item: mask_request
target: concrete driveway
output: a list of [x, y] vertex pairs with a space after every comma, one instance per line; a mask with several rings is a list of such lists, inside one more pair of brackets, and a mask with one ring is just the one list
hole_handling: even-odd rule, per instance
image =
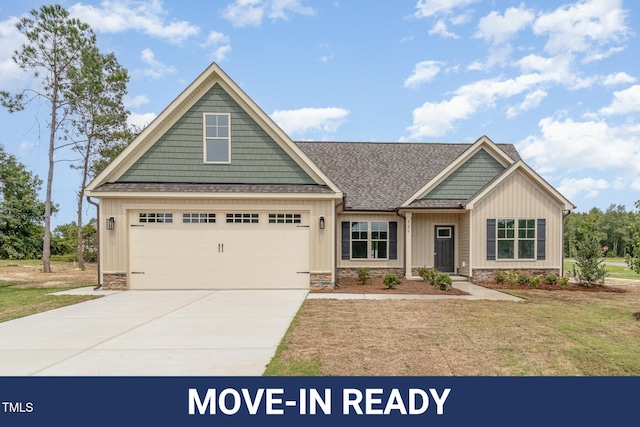
[[307, 294], [306, 290], [223, 290], [219, 291], [141, 291], [107, 292], [102, 298], [6, 322], [0, 323], [0, 376], [258, 376], [262, 374], [296, 313]]

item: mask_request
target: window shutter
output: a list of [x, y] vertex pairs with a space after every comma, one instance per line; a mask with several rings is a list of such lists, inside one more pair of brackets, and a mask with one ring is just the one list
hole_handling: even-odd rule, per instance
[[341, 247], [342, 251], [342, 260], [350, 260], [350, 223], [347, 221], [345, 221], [341, 223], [342, 225], [342, 243]]
[[394, 222], [389, 222], [389, 260], [397, 260], [397, 222], [393, 221]]
[[537, 260], [546, 260], [546, 219], [537, 219], [537, 228], [536, 232], [537, 240]]
[[486, 232], [486, 241], [487, 245], [486, 250], [487, 254], [486, 259], [489, 260], [496, 260], [496, 219], [487, 219]]

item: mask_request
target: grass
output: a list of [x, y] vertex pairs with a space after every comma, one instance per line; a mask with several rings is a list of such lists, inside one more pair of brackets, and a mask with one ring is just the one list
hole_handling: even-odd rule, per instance
[[313, 375], [472, 376], [640, 376], [640, 323], [633, 314], [640, 311], [640, 288], [628, 287], [628, 293], [524, 290], [508, 292], [526, 299], [522, 302], [443, 300], [439, 301], [401, 300], [368, 301], [358, 300], [309, 300], [305, 301], [264, 375]]
[[42, 273], [42, 264], [40, 260], [13, 260], [1, 259], [0, 264], [0, 322], [6, 321], [81, 302], [95, 298], [95, 296], [50, 295], [54, 292], [85, 286], [94, 286], [97, 282], [96, 264], [88, 264], [86, 271], [80, 271], [74, 263], [62, 262], [51, 262], [53, 273], [49, 274]]
[[[622, 266], [604, 265], [609, 274], [607, 277], [623, 279], [640, 280], [640, 275], [636, 273], [627, 266], [626, 265]], [[572, 260], [565, 260], [564, 265], [564, 271], [568, 273], [572, 271], [573, 264]], [[622, 258], [606, 258], [605, 260], [609, 262], [624, 263], [626, 261]]]
[[52, 289], [48, 288], [31, 287], [27, 288], [21, 287], [14, 287], [23, 283], [19, 282], [0, 281], [0, 322], [2, 322], [73, 304], [96, 298], [95, 296], [50, 295], [52, 292], [70, 289], [69, 287]]

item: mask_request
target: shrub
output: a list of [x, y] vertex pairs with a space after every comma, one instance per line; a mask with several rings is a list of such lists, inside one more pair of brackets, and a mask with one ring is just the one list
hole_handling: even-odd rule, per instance
[[576, 244], [576, 261], [572, 268], [571, 275], [577, 280], [579, 285], [588, 287], [604, 283], [605, 278], [608, 273], [602, 260], [603, 254], [603, 250], [597, 238], [593, 236], [589, 236], [582, 241]]
[[435, 277], [434, 284], [435, 287], [441, 290], [447, 290], [451, 288], [452, 286], [452, 280], [450, 276], [448, 274], [444, 273], [437, 273]]
[[494, 278], [496, 282], [496, 283], [501, 284], [505, 282], [506, 277], [503, 271], [496, 271], [494, 274]]
[[357, 271], [357, 276], [359, 281], [363, 286], [370, 278], [370, 269], [365, 267], [358, 267], [356, 273]]
[[558, 278], [555, 274], [551, 273], [545, 276], [545, 282], [550, 285], [556, 284]]
[[419, 274], [422, 279], [426, 282], [432, 285], [435, 283], [436, 275], [437, 277], [438, 272], [437, 270], [432, 268], [423, 267], [419, 269]]
[[564, 288], [568, 287], [569, 283], [569, 276], [565, 275], [559, 277], [560, 286]]
[[532, 276], [530, 283], [532, 286], [537, 287], [539, 286], [542, 280], [541, 277], [537, 276], [533, 277]]
[[523, 273], [518, 276], [518, 284], [527, 285], [531, 283], [532, 278], [529, 274], [525, 273]]
[[400, 281], [396, 274], [392, 273], [388, 273], [384, 276], [383, 281], [384, 285], [389, 289], [395, 289], [400, 282]]
[[518, 284], [519, 282], [519, 275], [514, 270], [510, 270], [507, 275], [506, 277], [506, 281], [512, 286], [514, 286]]

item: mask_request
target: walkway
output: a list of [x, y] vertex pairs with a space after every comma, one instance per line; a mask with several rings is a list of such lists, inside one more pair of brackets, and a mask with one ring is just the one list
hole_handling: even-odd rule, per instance
[[458, 299], [463, 300], [486, 300], [509, 301], [523, 301], [522, 299], [505, 293], [475, 285], [468, 282], [454, 281], [452, 287], [468, 293], [470, 295], [421, 295], [399, 294], [359, 294], [333, 293], [309, 293], [306, 299], [338, 299], [342, 300], [355, 299], [377, 300], [386, 299], [409, 299], [432, 300]]

